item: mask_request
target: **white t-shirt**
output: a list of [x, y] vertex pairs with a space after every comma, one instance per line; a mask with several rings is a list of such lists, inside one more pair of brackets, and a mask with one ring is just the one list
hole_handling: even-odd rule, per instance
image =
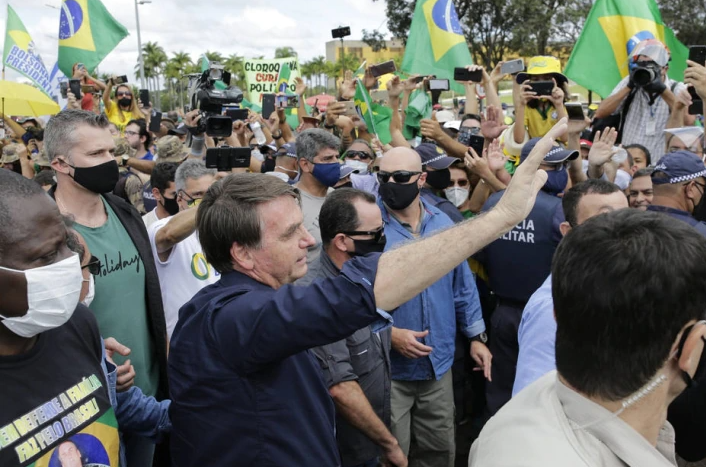
[[[316, 197], [303, 190], [300, 190], [301, 200], [301, 208], [303, 216], [303, 222], [305, 227], [316, 241], [315, 245], [309, 248], [307, 254], [307, 265], [311, 265], [318, 260], [320, 253], [320, 249], [322, 242], [319, 224], [319, 214], [322, 206], [327, 197]], [[333, 189], [328, 189], [327, 194], [333, 191]]]
[[173, 247], [166, 262], [160, 261], [156, 246], [156, 233], [168, 223], [171, 216], [157, 221], [148, 228], [148, 233], [159, 277], [164, 308], [168, 336], [170, 340], [178, 319], [179, 309], [204, 287], [220, 280], [220, 274], [207, 263], [199, 241], [197, 231]]
[[158, 221], [159, 219], [157, 216], [156, 212], [156, 208], [141, 217], [145, 225], [146, 229], [149, 229], [151, 225]]

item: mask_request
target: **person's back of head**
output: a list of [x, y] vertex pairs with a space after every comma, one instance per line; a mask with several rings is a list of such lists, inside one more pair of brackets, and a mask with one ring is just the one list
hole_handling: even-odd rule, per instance
[[[679, 335], [686, 326], [702, 318], [706, 292], [702, 282], [706, 274], [706, 240], [685, 223], [675, 222], [663, 214], [624, 209], [590, 219], [578, 228], [571, 230], [557, 248], [552, 267], [552, 294], [557, 325], [556, 344], [556, 365], [559, 374], [573, 389], [595, 400], [607, 402], [624, 401], [653, 382], [658, 385], [667, 380], [671, 399], [683, 389], [675, 362], [670, 360]], [[692, 356], [695, 371], [699, 357]]]

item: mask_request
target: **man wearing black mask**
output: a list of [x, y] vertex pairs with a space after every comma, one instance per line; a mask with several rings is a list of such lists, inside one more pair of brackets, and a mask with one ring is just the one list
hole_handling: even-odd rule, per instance
[[700, 157], [690, 151], [680, 150], [663, 156], [651, 175], [653, 186], [653, 197], [652, 204], [647, 207], [648, 211], [662, 212], [691, 225], [702, 234], [706, 236], [706, 197], [703, 192], [706, 187], [706, 168]]
[[141, 217], [147, 229], [157, 221], [176, 214], [179, 212], [179, 206], [177, 200], [177, 194], [175, 184], [175, 174], [179, 164], [172, 162], [161, 162], [155, 165], [150, 177], [150, 184], [153, 196], [156, 201], [157, 205], [154, 209]]
[[[484, 265], [489, 278], [489, 284], [496, 296], [498, 303], [491, 316], [490, 349], [493, 355], [493, 367], [492, 380], [486, 384], [486, 396], [489, 410], [492, 416], [511, 398], [519, 351], [518, 330], [524, 308], [532, 294], [542, 285], [543, 279], [549, 275], [554, 251], [561, 237], [559, 226], [563, 218], [560, 199], [557, 195], [565, 191], [569, 178], [567, 167], [568, 161], [576, 159], [579, 155], [578, 151], [571, 151], [555, 145], [546, 155], [540, 167], [547, 172], [547, 180], [538, 195], [536, 204], [525, 220], [476, 255], [476, 259]], [[540, 138], [533, 138], [524, 145], [519, 160], [524, 162]], [[496, 204], [504, 192], [503, 190], [491, 195], [481, 211], [486, 212]]]
[[[325, 382], [336, 406], [336, 433], [343, 467], [378, 465], [379, 456], [383, 456], [392, 465], [406, 465], [406, 459], [395, 438], [390, 432], [390, 396], [391, 380], [389, 355], [391, 342], [391, 327], [376, 333], [366, 326], [344, 340], [312, 349], [320, 364]], [[364, 191], [348, 188], [341, 188], [328, 195], [321, 209], [319, 220], [323, 247], [319, 260], [322, 267], [310, 269], [311, 279], [337, 277], [344, 263], [354, 257], [384, 251], [385, 240], [382, 217], [374, 196]]]
[[[105, 116], [79, 110], [65, 110], [51, 118], [45, 129], [45, 149], [57, 178], [56, 190], [50, 191], [63, 215], [72, 215], [76, 223], [73, 227], [83, 236], [91, 251], [102, 263], [101, 271], [95, 278], [95, 297], [90, 307], [97, 319], [101, 334], [113, 336], [131, 349], [130, 359], [136, 371], [135, 383], [147, 396], [154, 396], [160, 400], [167, 397], [166, 358], [166, 328], [160, 286], [146, 230], [139, 214], [133, 207], [111, 194], [119, 178], [118, 165], [113, 155], [115, 142], [108, 128], [109, 122]], [[147, 438], [131, 436], [125, 438], [128, 465], [151, 465], [155, 446]], [[120, 366], [125, 360], [116, 355], [115, 360]]]
[[464, 217], [454, 205], [449, 201], [441, 197], [437, 194], [449, 187], [450, 183], [450, 172], [449, 167], [458, 160], [449, 156], [439, 147], [431, 143], [422, 143], [414, 149], [421, 156], [423, 170], [426, 174], [426, 181], [421, 191], [421, 195], [424, 200], [444, 213], [455, 223], [463, 221]]
[[[392, 368], [391, 414], [391, 428], [404, 453], [409, 455], [413, 465], [454, 465], [455, 450], [454, 403], [451, 366], [454, 362], [456, 330], [470, 340], [470, 355], [488, 378], [490, 374], [492, 355], [483, 342], [487, 339], [476, 285], [467, 262], [464, 262], [397, 309], [392, 334], [391, 364]], [[387, 249], [416, 238], [425, 237], [453, 225], [449, 217], [429, 203], [419, 192], [430, 174], [422, 171], [422, 162], [418, 153], [408, 148], [396, 148], [387, 152], [381, 160], [378, 174], [380, 203], [387, 241]], [[415, 439], [414, 449], [410, 450], [411, 439]], [[438, 245], [442, 249], [450, 245]]]

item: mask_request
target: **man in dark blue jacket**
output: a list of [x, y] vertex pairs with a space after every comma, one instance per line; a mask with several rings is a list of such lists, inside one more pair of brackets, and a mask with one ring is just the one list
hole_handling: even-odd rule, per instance
[[[173, 464], [178, 467], [213, 465], [264, 466], [339, 466], [341, 461], [336, 444], [333, 403], [320, 374], [320, 367], [308, 349], [343, 339], [362, 327], [382, 328], [391, 322], [390, 312], [427, 288], [475, 252], [521, 221], [531, 210], [537, 191], [547, 175], [536, 170], [553, 140], [566, 131], [565, 120], [552, 130], [519, 169], [501, 202], [486, 215], [380, 255], [374, 254], [346, 261], [339, 276], [315, 282], [304, 288], [290, 285], [306, 273], [306, 251], [315, 242], [304, 226], [296, 190], [285, 182], [260, 174], [234, 174], [212, 185], [200, 205], [197, 216], [198, 232], [207, 261], [223, 275], [219, 282], [203, 289], [180, 310], [180, 317], [171, 342], [169, 361], [172, 403], [171, 407]], [[400, 272], [415, 270], [415, 274], [400, 280]], [[440, 244], [456, 246], [439, 249]]]
[[[519, 349], [517, 334], [523, 310], [530, 297], [541, 285], [550, 272], [552, 257], [561, 235], [559, 231], [559, 222], [555, 222], [555, 213], [561, 210], [561, 198], [555, 196], [566, 189], [568, 179], [567, 162], [578, 157], [578, 152], [566, 150], [555, 145], [546, 155], [540, 167], [547, 171], [548, 178], [538, 195], [536, 203], [528, 217], [481, 252], [478, 258], [484, 265], [488, 274], [490, 286], [498, 298], [498, 304], [491, 317], [491, 327], [489, 347], [493, 356], [492, 379], [486, 383], [486, 397], [490, 413], [494, 415], [511, 397]], [[534, 138], [524, 145], [520, 158], [522, 165], [541, 138]], [[486, 211], [494, 207], [505, 191], [492, 194], [482, 209]]]

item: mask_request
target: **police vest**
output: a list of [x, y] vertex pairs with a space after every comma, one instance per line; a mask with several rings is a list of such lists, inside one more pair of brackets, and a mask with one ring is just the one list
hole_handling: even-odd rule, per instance
[[151, 182], [149, 181], [144, 184], [143, 189], [143, 200], [144, 204], [145, 212], [149, 213], [157, 206], [157, 202], [154, 197], [152, 190]]

